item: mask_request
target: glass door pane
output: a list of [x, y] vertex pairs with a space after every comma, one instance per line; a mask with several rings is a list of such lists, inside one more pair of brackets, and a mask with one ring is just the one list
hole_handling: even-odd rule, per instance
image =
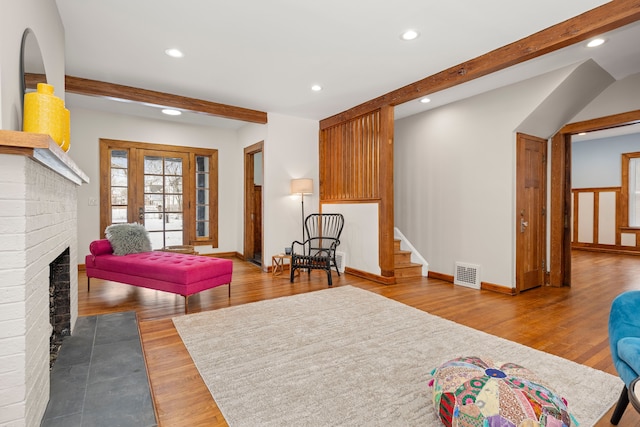
[[143, 159], [143, 180], [144, 184], [143, 199], [144, 225], [149, 232], [153, 249], [160, 249], [167, 246], [182, 245], [184, 233], [183, 219], [184, 215], [183, 198], [183, 173], [186, 162], [184, 156], [175, 153], [145, 152]]
[[210, 217], [209, 212], [210, 203], [209, 199], [210, 191], [209, 185], [210, 181], [210, 159], [206, 156], [196, 156], [195, 160], [196, 170], [196, 174], [195, 178], [196, 184], [196, 238], [206, 238], [210, 235], [209, 232]]
[[129, 162], [127, 150], [110, 150], [110, 195], [111, 217], [111, 223], [128, 223], [128, 196], [129, 192], [128, 187], [129, 182], [128, 178]]

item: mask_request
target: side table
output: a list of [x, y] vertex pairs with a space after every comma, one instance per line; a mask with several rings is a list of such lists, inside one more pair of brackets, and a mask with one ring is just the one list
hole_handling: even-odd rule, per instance
[[[290, 265], [291, 261], [291, 255], [281, 254], [276, 255], [272, 256], [272, 275], [275, 276], [281, 275], [284, 271], [284, 265]], [[287, 262], [284, 261], [287, 260]]]

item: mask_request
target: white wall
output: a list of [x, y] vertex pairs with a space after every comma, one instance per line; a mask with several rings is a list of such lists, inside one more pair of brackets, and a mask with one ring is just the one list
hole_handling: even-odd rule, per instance
[[620, 80], [611, 85], [596, 98], [577, 114], [573, 118], [570, 122], [577, 122], [640, 109], [640, 72]]
[[[291, 242], [302, 238], [301, 208], [300, 197], [290, 195], [290, 180], [297, 178], [313, 178], [314, 193], [304, 198], [305, 215], [318, 211], [319, 189], [318, 175], [319, 153], [318, 145], [319, 135], [319, 125], [318, 121], [268, 113], [268, 127], [264, 147], [264, 179], [263, 196], [265, 203], [263, 213], [263, 242], [265, 267], [270, 264], [272, 255], [284, 252], [284, 248], [291, 246]], [[258, 142], [254, 140], [244, 146]]]
[[1, 96], [0, 109], [0, 128], [7, 130], [20, 130], [22, 121], [21, 100], [23, 95], [20, 91], [20, 52], [23, 33], [28, 28], [32, 29], [38, 41], [42, 54], [48, 82], [56, 87], [56, 95], [64, 100], [64, 29], [55, 2], [51, 0], [1, 0], [0, 5], [0, 92]]
[[621, 187], [621, 153], [640, 152], [640, 134], [632, 134], [606, 138], [575, 142], [572, 143], [572, 162], [571, 175], [572, 188], [588, 188]]
[[561, 70], [397, 121], [395, 128], [395, 163], [394, 167], [395, 217], [396, 226], [428, 262], [430, 270], [439, 273], [453, 275], [456, 261], [481, 265], [482, 281], [510, 288], [515, 287], [515, 161], [516, 129], [567, 76], [567, 70]]
[[377, 275], [381, 274], [379, 262], [379, 205], [375, 203], [343, 204], [322, 204], [322, 213], [340, 213], [344, 215], [345, 222], [342, 234], [340, 239], [341, 243], [337, 250], [346, 253], [346, 266], [361, 271]]
[[257, 185], [263, 185], [263, 158], [262, 153], [257, 153], [254, 157], [254, 184]]
[[99, 199], [99, 139], [102, 138], [182, 146], [200, 147], [218, 150], [218, 192], [219, 196], [218, 211], [218, 248], [214, 249], [209, 246], [198, 247], [198, 251], [202, 253], [238, 251], [241, 246], [237, 245], [242, 239], [242, 204], [243, 156], [236, 131], [202, 126], [177, 124], [172, 122], [106, 113], [87, 109], [71, 108], [71, 147], [68, 153], [76, 163], [90, 177], [90, 183], [80, 187], [78, 193], [78, 237], [79, 241], [78, 264], [84, 264], [84, 256], [87, 255], [90, 242], [100, 237], [101, 232], [99, 222], [100, 206], [89, 206], [89, 198]]

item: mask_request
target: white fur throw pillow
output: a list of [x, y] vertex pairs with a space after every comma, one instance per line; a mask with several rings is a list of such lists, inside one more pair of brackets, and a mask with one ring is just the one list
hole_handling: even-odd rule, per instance
[[108, 226], [105, 230], [106, 237], [113, 248], [113, 255], [123, 255], [142, 252], [147, 252], [152, 250], [148, 232], [142, 225], [135, 223], [129, 224], [115, 224]]

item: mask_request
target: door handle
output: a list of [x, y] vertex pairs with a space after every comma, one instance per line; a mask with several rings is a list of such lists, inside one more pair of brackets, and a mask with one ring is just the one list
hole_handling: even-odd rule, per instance
[[528, 226], [528, 221], [526, 221], [522, 218], [521, 217], [520, 226], [520, 232], [523, 233]]
[[145, 208], [141, 207], [139, 209], [139, 220], [144, 220], [144, 209]]

